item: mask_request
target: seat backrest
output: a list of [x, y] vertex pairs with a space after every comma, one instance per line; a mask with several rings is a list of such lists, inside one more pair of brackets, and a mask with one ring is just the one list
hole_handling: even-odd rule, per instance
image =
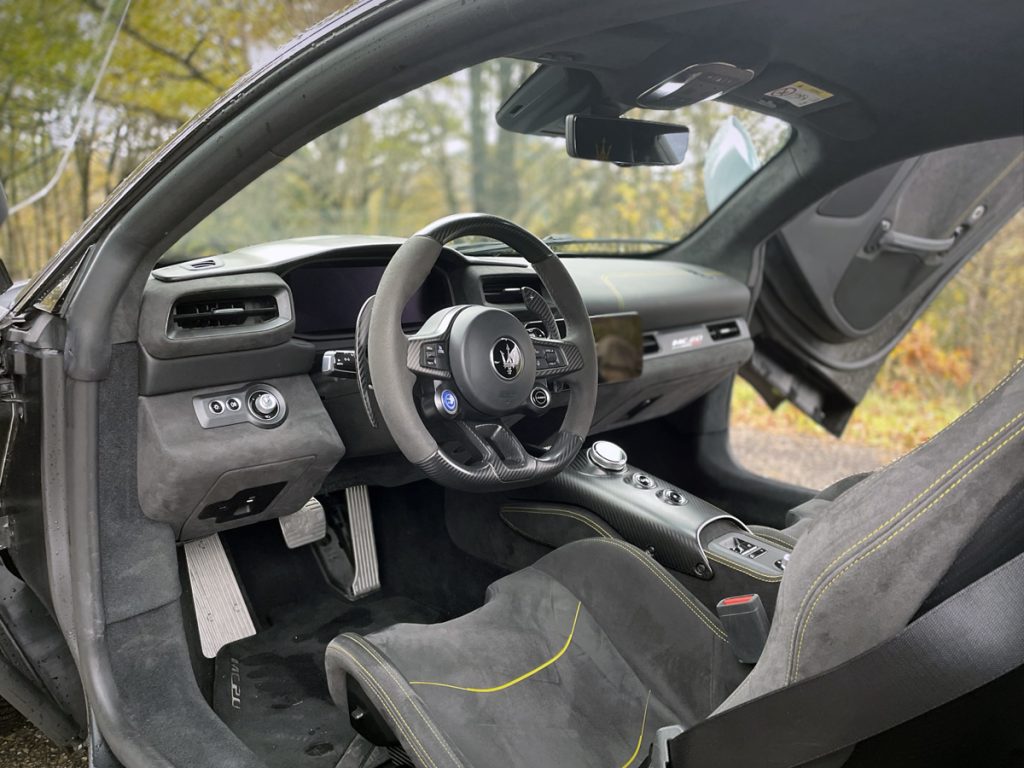
[[891, 637], [904, 628], [944, 578], [956, 568], [959, 555], [990, 516], [1022, 493], [1024, 472], [1024, 360], [995, 389], [952, 424], [923, 445], [844, 492], [799, 540], [782, 584], [771, 631], [762, 656], [750, 675], [719, 708], [724, 709], [837, 665]]

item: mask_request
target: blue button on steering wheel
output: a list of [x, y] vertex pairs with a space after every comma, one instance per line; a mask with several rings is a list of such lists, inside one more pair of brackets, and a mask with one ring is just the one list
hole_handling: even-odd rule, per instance
[[442, 407], [447, 414], [454, 415], [458, 410], [458, 399], [454, 392], [448, 389], [446, 389], [441, 392], [440, 399]]

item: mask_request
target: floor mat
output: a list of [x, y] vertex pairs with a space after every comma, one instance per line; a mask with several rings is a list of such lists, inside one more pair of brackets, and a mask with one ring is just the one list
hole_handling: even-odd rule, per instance
[[324, 673], [324, 652], [329, 642], [341, 632], [356, 631], [362, 634], [400, 622], [431, 623], [440, 619], [438, 613], [406, 597], [371, 597], [352, 604], [340, 598], [321, 597], [315, 605], [304, 604], [280, 611], [273, 625], [252, 637], [225, 646], [216, 658], [213, 708], [240, 739], [272, 768], [334, 767], [354, 735], [346, 714], [331, 702]]

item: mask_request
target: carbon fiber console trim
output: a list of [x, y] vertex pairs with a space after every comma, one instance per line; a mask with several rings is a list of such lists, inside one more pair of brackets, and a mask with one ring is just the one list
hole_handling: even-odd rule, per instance
[[609, 472], [594, 466], [582, 452], [567, 469], [549, 482], [528, 492], [527, 497], [577, 505], [591, 511], [611, 526], [627, 541], [643, 549], [653, 549], [655, 559], [666, 567], [703, 579], [713, 578], [714, 569], [698, 539], [702, 530], [713, 522], [733, 523], [738, 531], [747, 531], [746, 526], [738, 519], [700, 498], [680, 490], [686, 501], [682, 504], [671, 504], [661, 499], [659, 492], [674, 490], [671, 485], [657, 478], [652, 478], [655, 484], [647, 489], [638, 487], [631, 481], [638, 468], [627, 466], [623, 472]]

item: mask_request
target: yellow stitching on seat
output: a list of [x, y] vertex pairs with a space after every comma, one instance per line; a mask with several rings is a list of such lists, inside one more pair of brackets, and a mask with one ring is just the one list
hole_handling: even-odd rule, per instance
[[357, 660], [353, 654], [339, 645], [335, 649], [349, 658], [365, 675], [366, 681], [377, 696], [379, 702], [392, 716], [395, 723], [407, 738], [409, 744], [420, 759], [424, 763], [437, 768], [436, 764], [426, 752], [422, 744], [405, 721], [394, 702], [368, 669]]
[[707, 557], [716, 562], [753, 578], [770, 583], [778, 583], [782, 578], [781, 576], [773, 577], [761, 574], [738, 563], [734, 563], [711, 552], [707, 552]]
[[579, 521], [594, 530], [601, 536], [605, 538], [615, 538], [597, 523], [585, 516], [572, 510], [562, 508], [540, 507], [524, 507], [509, 505], [502, 508], [502, 512], [506, 511], [521, 512], [531, 514], [543, 514], [567, 517]]
[[615, 539], [595, 539], [594, 541], [615, 545], [633, 557], [648, 569], [684, 603], [719, 639], [726, 641], [727, 637], [724, 631], [715, 626], [686, 595], [681, 588], [677, 586], [664, 574], [647, 562], [632, 546]]
[[531, 677], [556, 662], [568, 649], [573, 639], [582, 603], [578, 602], [577, 607], [569, 635], [561, 649], [552, 657], [533, 669], [507, 682], [491, 687], [465, 687], [447, 683], [426, 681], [410, 681], [410, 685], [414, 686], [421, 685], [447, 688], [466, 692], [483, 694], [497, 692], [511, 687]]
[[1024, 369], [1024, 356], [1016, 362], [1011, 370], [996, 386], [956, 419], [923, 443], [920, 444], [910, 451], [887, 464], [882, 469], [886, 469], [900, 463], [906, 458], [915, 454], [922, 448], [961, 422], [971, 413], [987, 401], [1013, 379], [1017, 373]]
[[645, 700], [643, 712], [641, 728], [635, 749], [630, 757], [620, 768], [628, 768], [634, 761], [638, 755], [641, 747], [643, 743], [643, 739], [646, 728], [648, 709], [651, 691], [648, 689]]
[[[1023, 410], [1010, 419], [987, 438], [973, 448], [945, 471], [928, 486], [890, 518], [842, 552], [823, 569], [808, 587], [797, 608], [796, 613], [797, 620], [815, 588], [825, 576], [827, 572], [847, 555], [898, 520], [901, 515], [912, 507], [974, 455], [981, 450], [1005, 431], [1018, 419], [1024, 414]], [[801, 622], [796, 620], [790, 644], [789, 658], [792, 662], [793, 647], [797, 642], [797, 636]]]
[[838, 579], [857, 564], [879, 550], [895, 538], [929, 510], [933, 507], [1009, 443], [1024, 432], [1024, 425], [1004, 440], [986, 456], [962, 475], [956, 481], [883, 540], [870, 549], [860, 555], [832, 577], [817, 596], [810, 608], [807, 615], [801, 624], [801, 629], [795, 658], [790, 675], [790, 682], [795, 675], [798, 668], [807, 627], [818, 603], [831, 586], [835, 584]]
[[[456, 766], [462, 766], [461, 762], [452, 751], [447, 741], [437, 729], [432, 721], [414, 698], [403, 691], [405, 697], [412, 705], [421, 718], [447, 753]], [[351, 633], [346, 633], [346, 636], [355, 642], [374, 658], [382, 667], [395, 684], [402, 690], [402, 681], [396, 676], [391, 664], [384, 660], [373, 646], [361, 636]]]

